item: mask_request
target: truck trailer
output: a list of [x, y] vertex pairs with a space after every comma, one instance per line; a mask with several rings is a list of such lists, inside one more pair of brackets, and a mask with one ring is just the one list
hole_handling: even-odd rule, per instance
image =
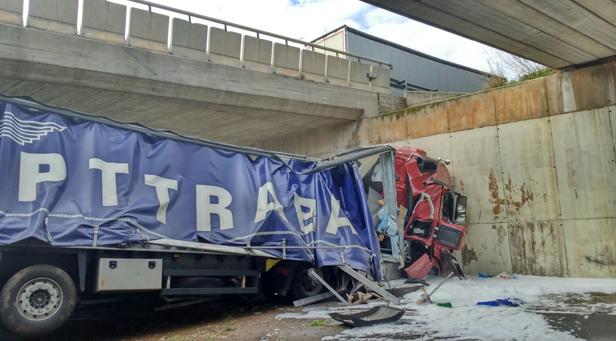
[[339, 292], [351, 283], [348, 271], [376, 280], [399, 277], [408, 266], [442, 272], [450, 268], [462, 274], [451, 252], [460, 248], [463, 241], [466, 198], [455, 191], [444, 161], [430, 158], [420, 149], [377, 146], [356, 149], [322, 159], [237, 146], [210, 141], [41, 104], [30, 99], [0, 96], [0, 323], [12, 333], [34, 336], [49, 333], [67, 321], [72, 315], [92, 305], [146, 297], [168, 305], [186, 304], [204, 297], [224, 295], [284, 295], [297, 299], [321, 293], [325, 287], [310, 274], [316, 273]]

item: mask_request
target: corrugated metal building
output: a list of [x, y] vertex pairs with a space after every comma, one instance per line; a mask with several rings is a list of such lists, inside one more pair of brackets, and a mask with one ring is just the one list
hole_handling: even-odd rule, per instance
[[482, 90], [487, 87], [490, 74], [438, 58], [360, 31], [344, 25], [314, 40], [312, 42], [355, 54], [389, 62], [394, 66], [391, 75], [392, 94], [401, 94], [404, 90], [415, 91], [473, 92]]

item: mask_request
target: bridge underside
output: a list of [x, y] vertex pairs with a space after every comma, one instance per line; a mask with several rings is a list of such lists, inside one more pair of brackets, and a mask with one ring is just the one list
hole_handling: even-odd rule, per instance
[[372, 92], [228, 66], [125, 46], [110, 44], [78, 37], [11, 25], [0, 24], [0, 92], [13, 96], [26, 96], [44, 103], [93, 114], [105, 116], [126, 122], [138, 122], [155, 128], [168, 129], [179, 133], [236, 144], [251, 145], [280, 135], [340, 124], [351, 124], [364, 115], [378, 114], [378, 95]]
[[12, 96], [26, 96], [45, 104], [112, 118], [127, 123], [140, 123], [154, 128], [171, 130], [181, 134], [241, 145], [251, 145], [264, 139], [272, 138], [282, 133], [298, 133], [310, 129], [350, 122], [353, 120], [299, 114], [291, 112], [269, 110], [252, 107], [236, 106], [193, 100], [172, 98], [163, 96], [130, 93], [80, 85], [70, 85], [5, 77], [0, 77], [0, 93]]
[[591, 63], [616, 56], [616, 4], [611, 0], [561, 0], [557, 1], [535, 0], [504, 0], [500, 1], [488, 0], [464, 1], [432, 0], [428, 1], [414, 0], [362, 0], [399, 14], [483, 43], [554, 68], [561, 68]]

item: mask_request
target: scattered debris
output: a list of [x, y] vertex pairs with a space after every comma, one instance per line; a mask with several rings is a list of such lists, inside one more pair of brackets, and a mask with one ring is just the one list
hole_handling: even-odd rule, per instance
[[494, 277], [501, 279], [506, 279], [508, 280], [516, 278], [512, 275], [506, 272], [502, 272]]
[[460, 280], [467, 279], [462, 268], [457, 260], [454, 255], [450, 252], [446, 250], [442, 250], [441, 255], [442, 273], [446, 273], [452, 271]]
[[342, 270], [356, 280], [363, 284], [369, 289], [384, 299], [394, 304], [400, 304], [399, 298], [393, 295], [381, 287], [376, 283], [365, 277], [358, 272], [346, 265], [342, 266], [337, 266]]
[[408, 279], [403, 283], [408, 284], [421, 284], [425, 286], [429, 286], [430, 285], [427, 281], [423, 280], [413, 279]]
[[351, 295], [360, 290], [364, 288], [365, 288], [364, 284], [358, 281], [352, 281], [353, 285], [353, 287], [348, 294], [352, 294]]
[[[396, 340], [411, 339], [432, 340], [521, 340], [572, 341], [582, 339], [613, 340], [616, 333], [616, 279], [542, 277], [534, 276], [516, 275], [515, 280], [503, 280], [496, 278], [480, 279], [473, 276], [464, 281], [449, 280], [444, 290], [439, 290], [430, 297], [434, 304], [428, 305], [415, 304], [423, 292], [419, 291], [406, 295], [398, 307], [405, 310], [405, 314], [398, 322], [376, 325], [365, 328], [347, 328], [326, 339], [332, 341], [391, 339]], [[328, 319], [331, 312], [348, 313], [363, 310], [360, 306], [328, 306], [306, 308], [302, 314], [284, 314], [279, 318], [292, 319]], [[505, 298], [522, 300], [524, 304], [514, 309], [505, 305], [498, 307], [478, 306], [476, 302], [492, 300], [496, 298]], [[431, 288], [436, 287], [443, 279], [430, 276]], [[439, 303], [451, 303], [453, 309], [436, 305]], [[403, 284], [404, 280], [390, 283], [394, 286]]]
[[424, 287], [424, 283], [419, 285], [407, 285], [396, 287], [385, 289], [393, 295], [397, 297], [401, 297], [405, 295], [419, 290]]
[[368, 292], [369, 293], [360, 292], [362, 291], [358, 291], [353, 294], [347, 294], [347, 302], [350, 304], [362, 304], [375, 297], [372, 293]]
[[453, 306], [451, 302], [443, 302], [441, 303], [436, 303], [436, 305], [440, 307], [453, 308]]
[[478, 272], [477, 275], [477, 277], [482, 278], [492, 278], [506, 279], [508, 280], [517, 278], [515, 276], [506, 272], [502, 272], [499, 274], [495, 276], [490, 275], [490, 274], [483, 272]]
[[[399, 304], [399, 298], [405, 295], [416, 291], [428, 284], [424, 281], [417, 281], [415, 285], [408, 285], [394, 287], [386, 289], [379, 286], [379, 284], [367, 278], [362, 274], [350, 268], [339, 267], [353, 279], [354, 287], [350, 290], [345, 289], [337, 291], [318, 274], [312, 268], [307, 272], [312, 278], [320, 282], [328, 291], [319, 294], [294, 301], [292, 305], [299, 307], [317, 303], [335, 297], [342, 303], [347, 304], [363, 304], [374, 298], [382, 298], [395, 304]], [[345, 300], [342, 295], [346, 296]]]
[[377, 306], [361, 312], [347, 314], [337, 313], [329, 313], [332, 319], [353, 327], [359, 327], [368, 326], [376, 324], [397, 321], [404, 315], [405, 311], [402, 309], [386, 306]]
[[334, 296], [342, 303], [347, 303], [347, 301], [333, 288], [320, 276], [315, 272], [313, 268], [309, 269], [308, 274], [313, 278], [320, 282], [325, 288], [329, 290], [330, 293]]
[[308, 305], [320, 302], [335, 296], [330, 292], [325, 292], [320, 294], [319, 294], [294, 301], [293, 304], [295, 307], [299, 307]]
[[433, 303], [432, 302], [430, 298], [445, 282], [447, 282], [454, 274], [454, 272], [451, 272], [445, 279], [434, 288], [430, 294], [423, 293], [419, 299], [417, 300], [417, 304]]
[[506, 298], [504, 299], [497, 299], [489, 301], [485, 301], [477, 302], [477, 305], [488, 306], [496, 307], [501, 306], [515, 307], [519, 307], [519, 306], [524, 303], [522, 301], [517, 299]]

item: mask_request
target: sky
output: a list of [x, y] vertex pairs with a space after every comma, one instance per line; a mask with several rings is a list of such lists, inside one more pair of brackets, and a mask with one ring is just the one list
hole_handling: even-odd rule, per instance
[[294, 38], [310, 41], [323, 34], [344, 24], [379, 37], [446, 60], [484, 71], [490, 71], [487, 61], [490, 55], [495, 55], [495, 50], [487, 46], [367, 4], [358, 0], [156, 0], [150, 1], [193, 12]]

